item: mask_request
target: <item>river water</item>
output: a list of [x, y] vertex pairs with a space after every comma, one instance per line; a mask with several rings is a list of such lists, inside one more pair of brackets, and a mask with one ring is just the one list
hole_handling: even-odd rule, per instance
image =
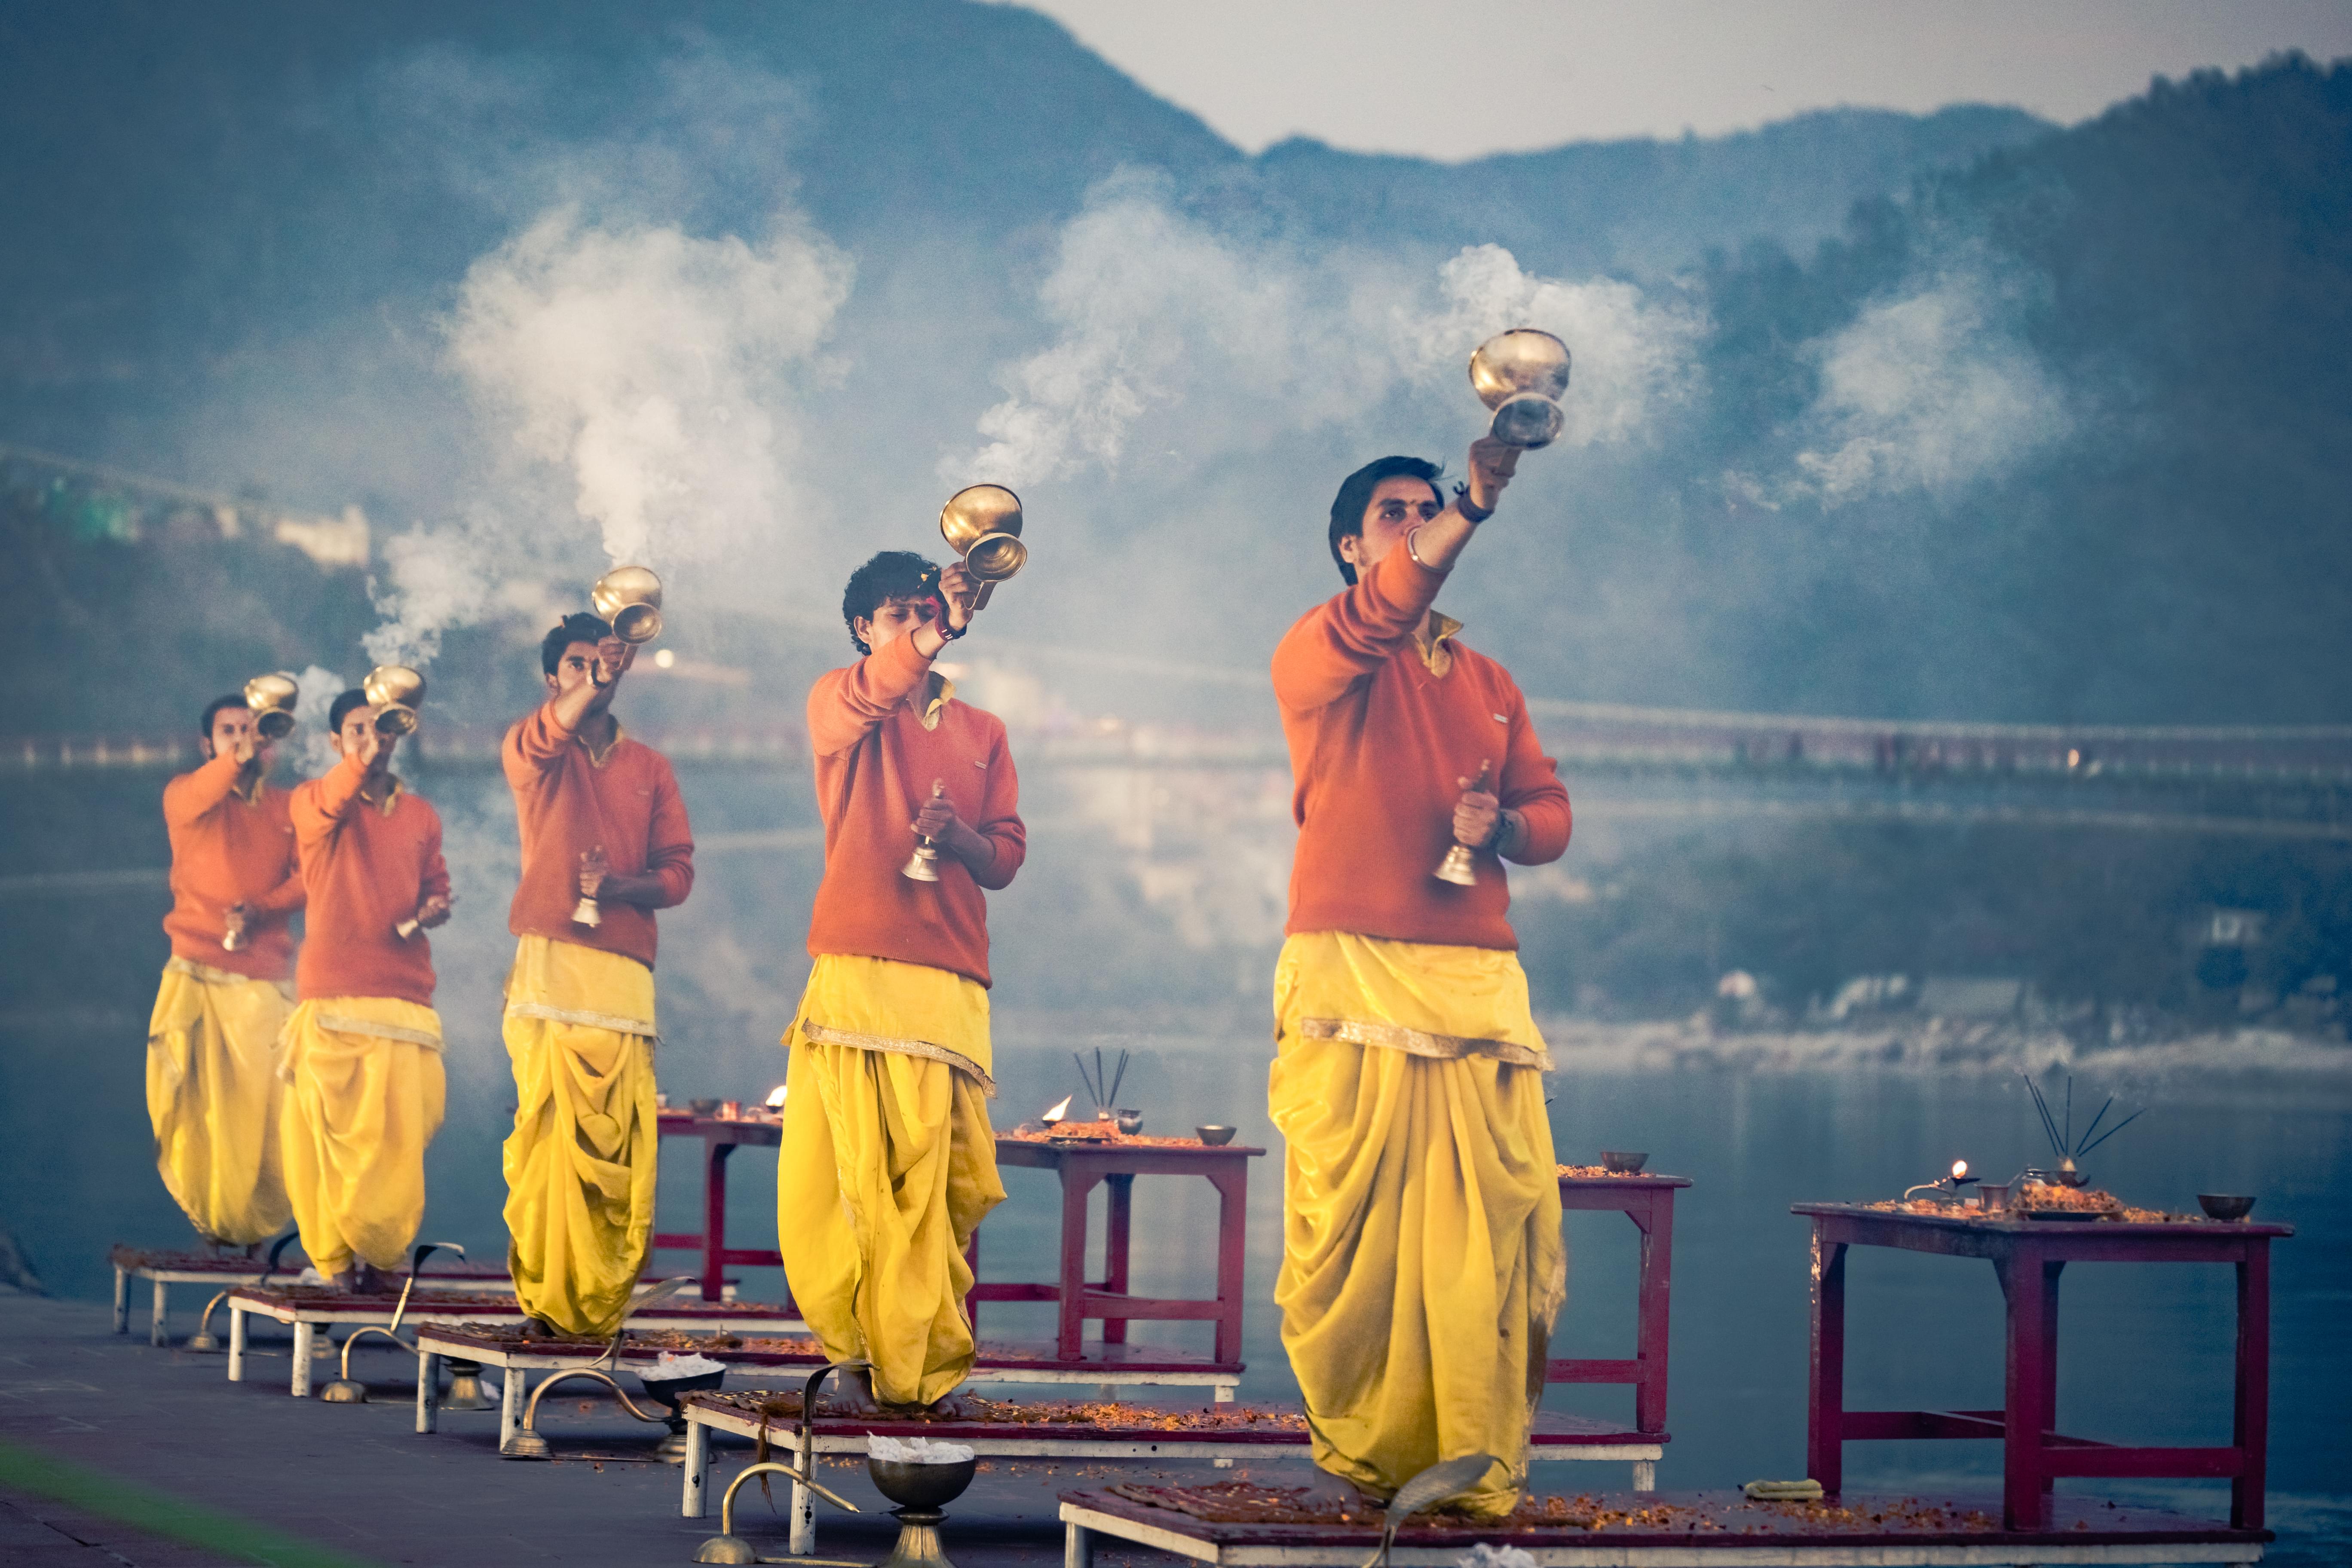
[[[1554, 1135], [1562, 1158], [1580, 1163], [1604, 1147], [1649, 1151], [1652, 1169], [1691, 1177], [1676, 1214], [1669, 1446], [1660, 1485], [1681, 1489], [1804, 1473], [1808, 1226], [1787, 1211], [1793, 1201], [1888, 1197], [1963, 1159], [1997, 1180], [2048, 1152], [2016, 1068], [1997, 1042], [1972, 1054], [1907, 1049], [1900, 1037], [1806, 1037], [1700, 1041], [1678, 1033], [1586, 1026], [1555, 1030]], [[2281, 1563], [2352, 1559], [2352, 1429], [2342, 1411], [2352, 1372], [2352, 1048], [2253, 1037], [2073, 1054], [2077, 1122], [2108, 1092], [2144, 1115], [2085, 1163], [2093, 1180], [2137, 1205], [2190, 1209], [2200, 1190], [2258, 1194], [2257, 1216], [2298, 1227], [2274, 1252], [2271, 1507]], [[135, 1021], [57, 1015], [0, 1051], [0, 1212], [54, 1293], [101, 1299], [110, 1242], [180, 1245], [188, 1233], [153, 1176], [144, 1121]], [[1133, 1051], [1120, 1102], [1145, 1110], [1150, 1131], [1229, 1121], [1269, 1153], [1252, 1172], [1245, 1397], [1294, 1397], [1269, 1298], [1279, 1248], [1280, 1157], [1265, 1114], [1265, 1026], [1243, 1007], [1227, 1016], [1118, 1021], [1005, 1014], [998, 1019], [999, 1124], [1009, 1125], [1079, 1086], [1070, 1050]], [[2233, 1282], [2223, 1268], [2075, 1265], [2064, 1277], [2060, 1387], [2062, 1429], [2109, 1440], [2195, 1445], [2228, 1439]], [[2001, 1297], [1985, 1264], [1863, 1249], [1850, 1262], [1848, 1402], [1857, 1407], [1988, 1408], [2001, 1404]], [[430, 1155], [428, 1233], [499, 1257], [500, 1062], [487, 1057], [453, 1076], [451, 1117]], [[1570, 1301], [1553, 1341], [1555, 1355], [1631, 1355], [1635, 1230], [1618, 1215], [1570, 1215]], [[1137, 1184], [1134, 1289], [1165, 1295], [1206, 1294], [1213, 1286], [1214, 1202], [1206, 1184], [1146, 1179]], [[983, 1277], [1045, 1279], [1052, 1268], [1059, 1201], [1046, 1173], [1007, 1171], [1008, 1203], [986, 1225]], [[1997, 1445], [1946, 1442], [1851, 1446], [1848, 1483], [1873, 1487], [1998, 1486]], [[755, 1096], [778, 1076], [771, 1045], [665, 1065], [673, 1092]], [[730, 1226], [740, 1245], [767, 1245], [773, 1227], [772, 1156], [748, 1151], [737, 1156]], [[686, 1148], [666, 1157], [662, 1228], [693, 1227], [699, 1184]], [[1630, 1422], [1630, 1391], [1555, 1389], [1560, 1407]], [[985, 1333], [1043, 1337], [1049, 1308], [989, 1307]], [[2140, 1482], [2130, 1495], [2220, 1509], [2219, 1488]], [[1138, 1336], [1207, 1346], [1206, 1325], [1171, 1325]], [[1622, 1484], [1611, 1473], [1553, 1470], [1552, 1488]], [[776, 1294], [776, 1275], [742, 1270], [746, 1295]], [[2024, 1049], [2053, 1089], [2065, 1073]]]

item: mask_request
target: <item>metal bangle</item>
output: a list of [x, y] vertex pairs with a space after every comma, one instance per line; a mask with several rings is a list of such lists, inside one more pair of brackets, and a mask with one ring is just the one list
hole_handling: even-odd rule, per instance
[[1409, 556], [1415, 563], [1426, 569], [1434, 570], [1417, 552], [1417, 537], [1422, 526], [1417, 524], [1408, 534], [1406, 543]]

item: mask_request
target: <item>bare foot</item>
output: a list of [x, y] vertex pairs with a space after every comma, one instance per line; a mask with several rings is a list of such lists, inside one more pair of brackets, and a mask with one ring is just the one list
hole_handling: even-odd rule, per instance
[[928, 1407], [929, 1414], [944, 1419], [960, 1420], [967, 1418], [971, 1414], [961, 1390], [952, 1392], [931, 1403]]
[[520, 1330], [521, 1337], [527, 1341], [552, 1340], [558, 1337], [553, 1325], [545, 1319], [536, 1316], [526, 1316]]
[[828, 1402], [835, 1412], [862, 1416], [871, 1416], [878, 1414], [881, 1408], [873, 1393], [870, 1372], [861, 1370], [841, 1373], [833, 1380]]
[[345, 1294], [355, 1294], [359, 1292], [361, 1277], [356, 1270], [349, 1270], [331, 1276], [334, 1289]]
[[357, 1267], [360, 1291], [366, 1294], [388, 1294], [393, 1289], [390, 1277], [372, 1264], [362, 1260]]

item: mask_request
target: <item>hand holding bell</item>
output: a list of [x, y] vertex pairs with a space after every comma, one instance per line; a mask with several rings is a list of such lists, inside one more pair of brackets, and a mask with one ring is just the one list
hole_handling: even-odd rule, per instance
[[593, 928], [601, 925], [601, 910], [596, 898], [610, 868], [603, 847], [599, 846], [580, 855], [578, 880], [580, 897], [572, 916], [572, 923]]
[[279, 672], [254, 677], [243, 688], [244, 702], [251, 714], [257, 732], [266, 740], [278, 740], [289, 733], [295, 725], [294, 707], [299, 698], [299, 686], [292, 678]]
[[944, 540], [962, 557], [965, 567], [981, 586], [971, 606], [974, 611], [986, 607], [995, 584], [1015, 575], [1025, 563], [1028, 552], [1022, 540], [1023, 515], [1020, 499], [1006, 487], [983, 483], [961, 489], [943, 506], [939, 525]]
[[[940, 879], [939, 855], [931, 837], [921, 834], [921, 822], [919, 818], [909, 826], [919, 833], [919, 842], [908, 863], [902, 869], [902, 876], [912, 880], [937, 883]], [[930, 800], [935, 804], [944, 796], [944, 781], [935, 780]]]
[[[1457, 803], [1454, 827], [1456, 841], [1448, 850], [1433, 874], [1438, 879], [1462, 886], [1475, 886], [1478, 880], [1473, 858], [1473, 844], [1462, 837], [1461, 803]], [[1484, 760], [1475, 781], [1459, 781], [1467, 794], [1483, 793], [1491, 769], [1491, 759]]]
[[413, 938], [420, 929], [434, 929], [446, 922], [454, 901], [450, 896], [435, 895], [426, 899], [411, 916], [395, 923], [395, 936], [404, 941]]
[[1523, 326], [1497, 334], [1483, 342], [1470, 358], [1469, 374], [1475, 392], [1493, 413], [1489, 434], [1509, 446], [1524, 449], [1540, 448], [1559, 437], [1566, 418], [1559, 402], [1570, 384], [1570, 353], [1564, 342], [1551, 333]]
[[610, 571], [593, 586], [590, 596], [594, 613], [612, 626], [614, 636], [626, 644], [641, 645], [654, 640], [662, 631], [662, 585], [656, 574], [644, 566], [624, 565]]
[[246, 942], [247, 907], [242, 903], [228, 905], [225, 911], [225, 930], [221, 943], [225, 952], [235, 952], [241, 950]]
[[417, 710], [426, 689], [425, 679], [415, 669], [403, 665], [383, 665], [373, 669], [362, 683], [362, 694], [377, 710], [373, 725], [379, 734], [396, 738], [414, 732], [419, 722]]

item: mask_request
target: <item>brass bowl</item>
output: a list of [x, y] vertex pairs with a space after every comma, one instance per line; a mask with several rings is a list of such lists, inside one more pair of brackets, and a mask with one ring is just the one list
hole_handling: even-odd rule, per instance
[[1236, 1130], [1234, 1126], [1215, 1124], [1196, 1125], [1196, 1134], [1202, 1144], [1210, 1146], [1221, 1146], [1230, 1143], [1235, 1135]]
[[868, 1470], [874, 1485], [887, 1500], [904, 1509], [935, 1511], [961, 1496], [975, 1478], [978, 1458], [949, 1463], [919, 1463], [881, 1459], [868, 1457]]
[[662, 630], [662, 585], [656, 574], [643, 566], [623, 565], [607, 572], [590, 590], [593, 612], [612, 626], [614, 637], [626, 643], [638, 646], [654, 640]]
[[689, 1109], [698, 1116], [710, 1116], [716, 1114], [722, 1101], [716, 1098], [697, 1098], [689, 1100]]
[[1623, 1174], [1639, 1173], [1643, 1168], [1649, 1156], [1647, 1152], [1631, 1152], [1601, 1151], [1600, 1158], [1604, 1169], [1613, 1173]]
[[1144, 1116], [1140, 1110], [1122, 1109], [1116, 1111], [1116, 1123], [1120, 1133], [1130, 1136], [1139, 1134], [1143, 1127]]
[[2244, 1219], [2258, 1201], [2255, 1196], [2241, 1194], [2200, 1194], [2197, 1196], [2200, 1207], [2210, 1218], [2219, 1221], [2237, 1221]]

